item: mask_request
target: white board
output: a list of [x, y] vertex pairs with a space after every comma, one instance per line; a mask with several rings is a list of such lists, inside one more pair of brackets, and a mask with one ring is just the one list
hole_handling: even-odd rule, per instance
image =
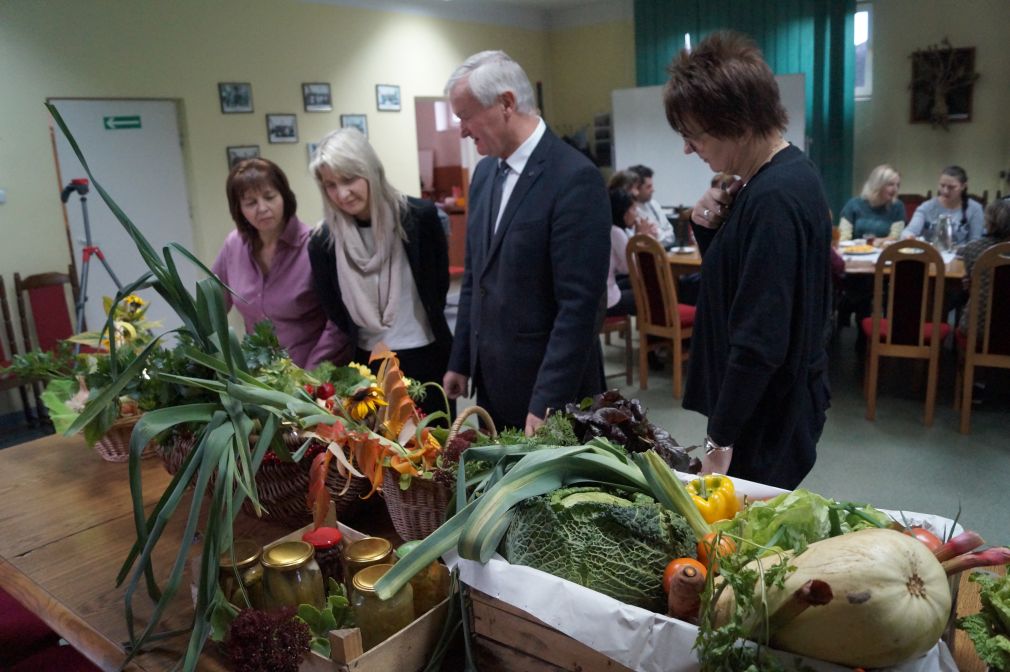
[[[667, 121], [662, 100], [663, 85], [655, 86], [616, 90], [612, 92], [614, 167], [619, 169], [638, 164], [646, 165], [654, 170], [655, 198], [664, 206], [693, 205], [709, 185], [713, 173], [696, 154], [685, 155], [683, 141], [670, 127]], [[780, 96], [790, 119], [785, 138], [798, 147], [805, 149], [805, 82], [803, 74], [776, 75], [780, 91]]]
[[[159, 253], [171, 241], [193, 250], [193, 231], [184, 171], [176, 102], [163, 100], [143, 100], [51, 99], [74, 136], [96, 178]], [[93, 187], [86, 197], [93, 244], [100, 247], [118, 279], [125, 285], [135, 280], [148, 270], [132, 240]], [[85, 317], [88, 327], [95, 330], [105, 323], [102, 296], [116, 296], [115, 284], [97, 259], [92, 256]], [[73, 179], [87, 176], [62, 133], [53, 123], [59, 169], [64, 186]], [[74, 193], [65, 205], [69, 223], [75, 261], [80, 273], [84, 241], [83, 210], [78, 196]], [[140, 294], [151, 303], [146, 318], [162, 322], [157, 334], [182, 324], [157, 293], [149, 289]], [[174, 253], [179, 272], [190, 291], [194, 292], [198, 274], [190, 262]]]

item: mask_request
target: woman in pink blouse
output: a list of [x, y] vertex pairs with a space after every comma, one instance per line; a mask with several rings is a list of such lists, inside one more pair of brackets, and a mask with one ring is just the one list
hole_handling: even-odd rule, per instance
[[212, 267], [215, 274], [234, 291], [236, 298], [226, 294], [227, 307], [234, 305], [243, 317], [247, 333], [259, 322], [267, 319], [272, 322], [279, 341], [296, 365], [310, 370], [325, 361], [343, 362], [350, 358], [349, 340], [337, 326], [329, 321], [316, 295], [306, 246], [312, 230], [295, 216], [296, 199], [282, 170], [270, 160], [255, 158], [241, 161], [233, 167], [227, 178], [226, 189], [230, 211], [237, 228], [228, 235]]

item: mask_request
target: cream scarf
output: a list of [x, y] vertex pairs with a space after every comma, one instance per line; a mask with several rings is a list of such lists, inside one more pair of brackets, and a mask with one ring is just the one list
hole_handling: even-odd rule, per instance
[[[389, 329], [395, 322], [403, 274], [411, 273], [400, 238], [403, 234], [402, 228], [396, 220], [393, 210], [387, 206], [380, 209], [382, 222], [372, 222], [371, 230], [374, 237], [374, 250], [368, 249], [360, 229], [351, 218], [331, 216], [330, 229], [334, 239], [337, 275], [343, 302], [354, 324], [375, 331]], [[394, 222], [394, 226], [382, 225], [390, 221]]]

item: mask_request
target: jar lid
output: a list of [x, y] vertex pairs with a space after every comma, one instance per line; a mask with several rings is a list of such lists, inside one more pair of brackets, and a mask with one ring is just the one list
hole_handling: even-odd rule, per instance
[[391, 564], [378, 564], [371, 565], [361, 570], [354, 575], [352, 582], [353, 587], [359, 591], [374, 592], [375, 583], [390, 570], [394, 566]]
[[346, 560], [354, 562], [369, 562], [381, 559], [391, 552], [392, 546], [390, 542], [384, 538], [374, 537], [365, 537], [352, 543], [348, 548], [346, 552]]
[[276, 544], [265, 549], [261, 563], [266, 567], [277, 569], [296, 569], [314, 556], [314, 548], [310, 543], [303, 541], [289, 541]]
[[[261, 546], [249, 538], [237, 538], [233, 543], [236, 568], [242, 569], [259, 561], [261, 554]], [[230, 548], [221, 554], [219, 560], [219, 567], [224, 568], [228, 568], [232, 567], [232, 556]]]
[[302, 540], [311, 544], [318, 549], [328, 549], [339, 544], [342, 538], [342, 534], [337, 528], [329, 527], [320, 527], [316, 529], [308, 531], [302, 535]]
[[402, 544], [394, 551], [398, 559], [402, 560], [417, 546], [421, 543], [420, 540], [411, 540]]

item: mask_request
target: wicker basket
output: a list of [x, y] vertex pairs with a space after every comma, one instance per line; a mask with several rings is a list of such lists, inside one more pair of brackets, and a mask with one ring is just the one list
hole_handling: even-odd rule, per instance
[[[263, 462], [256, 474], [257, 496], [265, 510], [263, 518], [293, 527], [300, 527], [312, 521], [312, 514], [307, 505], [310, 460], [305, 459], [298, 463], [284, 462]], [[351, 477], [351, 483], [347, 486], [347, 479], [339, 475], [337, 469], [330, 468], [326, 481], [338, 516], [351, 509], [370, 488], [370, 482], [366, 478]], [[186, 457], [195, 445], [196, 437], [192, 432], [180, 431], [174, 433], [158, 448], [167, 472], [174, 475], [180, 468]], [[295, 432], [284, 433], [285, 445], [293, 452], [299, 448], [304, 440]], [[255, 508], [247, 498], [242, 507], [247, 514], [255, 515]]]
[[[406, 491], [399, 488], [399, 476], [395, 470], [385, 468], [383, 478], [383, 494], [388, 512], [398, 535], [406, 541], [426, 538], [445, 522], [447, 509], [454, 492], [449, 486], [428, 479], [414, 478]], [[498, 436], [493, 421], [487, 412], [479, 406], [472, 406], [463, 410], [457, 417], [450, 430], [447, 442], [459, 432], [467, 418], [472, 415], [478, 415], [487, 426], [492, 437]]]
[[[133, 429], [141, 415], [131, 415], [117, 419], [105, 434], [95, 443], [94, 448], [104, 460], [112, 462], [124, 462], [129, 460], [129, 446]], [[155, 442], [149, 442], [142, 453], [141, 458], [146, 459], [156, 455], [156, 446]]]

